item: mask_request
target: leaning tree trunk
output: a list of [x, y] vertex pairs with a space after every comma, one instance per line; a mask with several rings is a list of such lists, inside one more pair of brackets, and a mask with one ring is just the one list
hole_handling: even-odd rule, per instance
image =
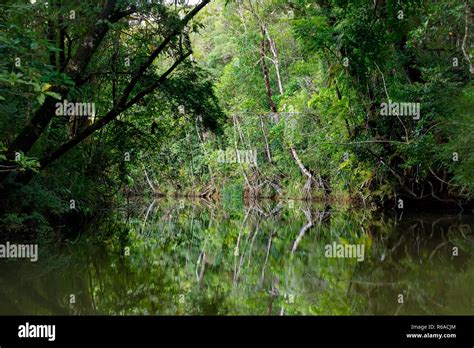
[[[290, 152], [295, 162], [303, 175], [307, 176], [307, 181], [304, 187], [304, 191], [309, 195], [311, 190], [312, 184], [314, 182], [318, 183], [319, 187], [327, 189], [324, 185], [320, 176], [318, 182], [314, 177], [310, 171], [306, 168], [299, 157], [297, 152], [294, 147], [290, 147]], [[282, 96], [284, 92], [281, 77], [279, 65], [279, 60], [278, 51], [275, 43], [271, 37], [266, 27], [262, 25], [261, 30], [263, 35], [265, 35], [268, 41], [268, 45], [273, 57], [272, 61], [274, 65], [276, 73], [278, 84], [279, 92]], [[271, 97], [271, 91], [269, 83], [269, 79], [265, 79], [266, 84], [268, 80], [268, 85], [266, 85], [268, 96], [268, 89], [270, 92]], [[261, 52], [262, 60], [264, 60], [265, 55], [265, 51]], [[262, 68], [263, 71], [268, 73], [268, 70], [265, 64], [265, 69]], [[272, 108], [272, 111], [276, 112], [276, 106], [274, 111]], [[265, 48], [264, 44], [262, 48]]]
[[[109, 29], [109, 25], [106, 20], [113, 14], [117, 0], [108, 0], [94, 27], [92, 27], [85, 37], [74, 58], [69, 62], [64, 71], [77, 85], [81, 85], [80, 80], [93, 56]], [[43, 103], [20, 133], [10, 145], [7, 151], [7, 157], [8, 161], [13, 160], [16, 152], [20, 152], [27, 153], [39, 138], [46, 128], [55, 114], [55, 105], [58, 100], [48, 96]], [[51, 91], [58, 93], [64, 98], [67, 94], [69, 90], [65, 85], [51, 88]], [[8, 176], [8, 172], [0, 174], [0, 182]], [[51, 32], [48, 36], [52, 36]], [[50, 25], [49, 30], [52, 30]]]

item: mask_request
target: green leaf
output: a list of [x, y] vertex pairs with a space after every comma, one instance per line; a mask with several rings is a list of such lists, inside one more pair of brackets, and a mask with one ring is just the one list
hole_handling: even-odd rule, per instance
[[41, 94], [37, 96], [37, 100], [40, 105], [42, 105], [44, 103], [45, 99], [45, 94]]
[[46, 92], [43, 94], [50, 96], [54, 98], [54, 99], [61, 100], [62, 96], [61, 98], [61, 95], [55, 92]]

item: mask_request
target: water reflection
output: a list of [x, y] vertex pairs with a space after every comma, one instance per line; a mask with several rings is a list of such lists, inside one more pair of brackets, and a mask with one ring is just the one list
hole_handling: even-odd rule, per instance
[[[67, 242], [40, 244], [40, 258], [36, 264], [23, 260], [0, 261], [0, 314], [79, 314], [222, 315], [335, 315], [474, 314], [474, 239], [472, 214], [466, 216], [414, 214], [373, 216], [371, 212], [353, 208], [293, 202], [251, 202], [247, 204], [227, 202], [159, 200], [149, 204], [137, 205], [127, 211], [119, 210], [105, 216], [80, 236]], [[353, 246], [360, 246], [359, 251], [364, 250], [363, 261], [350, 254]], [[333, 245], [336, 249], [330, 258], [327, 252]]]

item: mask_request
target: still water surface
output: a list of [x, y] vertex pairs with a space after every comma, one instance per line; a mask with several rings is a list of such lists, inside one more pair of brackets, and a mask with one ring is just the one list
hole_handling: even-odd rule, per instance
[[39, 242], [39, 260], [33, 263], [27, 260], [0, 260], [0, 314], [68, 314], [157, 315], [351, 315], [474, 314], [474, 219], [472, 214], [464, 215], [413, 213], [376, 215], [365, 209], [293, 202], [263, 201], [245, 205], [193, 200], [156, 200], [106, 214], [78, 236], [70, 236], [61, 242]]

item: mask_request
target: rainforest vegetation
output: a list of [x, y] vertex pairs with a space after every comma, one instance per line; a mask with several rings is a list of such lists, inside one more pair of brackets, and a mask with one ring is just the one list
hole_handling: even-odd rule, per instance
[[[465, 0], [1, 0], [0, 9], [0, 314], [227, 314], [322, 315], [473, 314], [474, 245], [472, 205], [474, 190], [474, 139], [473, 36], [474, 2]], [[4, 257], [4, 242], [37, 243], [37, 262]], [[354, 247], [358, 257], [327, 253], [327, 247]]]
[[102, 209], [119, 205], [136, 195], [197, 196], [210, 198], [255, 200], [259, 198], [340, 201], [370, 209], [408, 208], [438, 205], [464, 209], [471, 201], [474, 188], [473, 123], [472, 2], [457, 0], [373, 0], [275, 0], [127, 1], [3, 0], [0, 6], [0, 223], [4, 232], [24, 231], [49, 233], [56, 226], [90, 220]]

